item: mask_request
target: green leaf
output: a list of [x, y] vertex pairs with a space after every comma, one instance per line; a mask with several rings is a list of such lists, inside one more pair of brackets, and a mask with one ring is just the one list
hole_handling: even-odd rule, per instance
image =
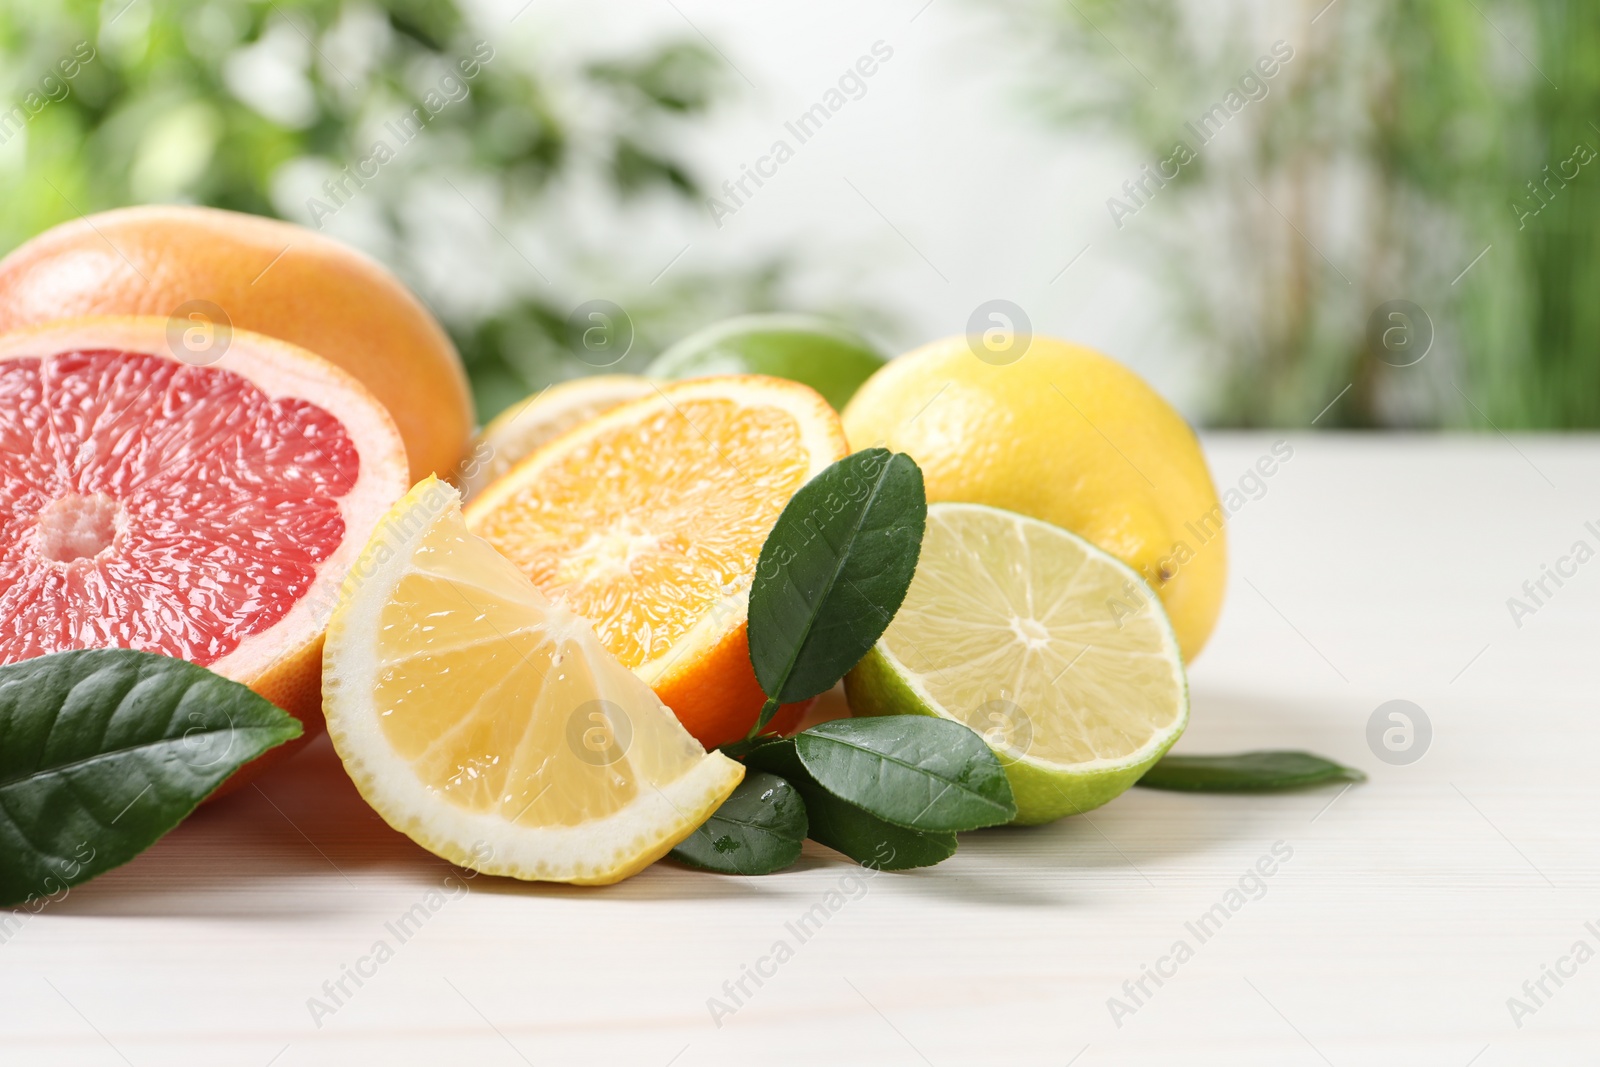
[[128, 861], [173, 828], [240, 766], [271, 748], [301, 734], [299, 722], [242, 685], [181, 660], [124, 648], [63, 652], [0, 667], [0, 905], [8, 906], [56, 893]]
[[934, 865], [954, 854], [958, 843], [954, 833], [928, 833], [902, 828], [882, 820], [834, 796], [815, 781], [800, 760], [792, 740], [786, 739], [765, 743], [748, 754], [746, 765], [784, 777], [801, 795], [806, 803], [810, 838], [860, 863], [880, 870], [895, 871]]
[[750, 771], [732, 794], [703, 825], [670, 852], [670, 857], [684, 864], [721, 873], [737, 875], [763, 875], [781, 870], [796, 862], [808, 832], [807, 809], [799, 793], [783, 778], [766, 772]]
[[1167, 755], [1157, 762], [1136, 784], [1148, 788], [1193, 792], [1263, 792], [1295, 789], [1332, 782], [1359, 782], [1367, 780], [1365, 773], [1313, 754], [1296, 751], [1257, 751], [1231, 755]]
[[902, 602], [914, 574], [927, 516], [922, 473], [909, 456], [873, 447], [853, 454], [829, 466], [799, 490], [787, 504], [762, 548], [749, 599], [749, 649], [756, 677], [770, 699], [756, 728], [763, 729], [778, 705], [808, 699], [832, 687], [880, 638]]
[[920, 715], [898, 715], [824, 722], [793, 738], [800, 758], [817, 782], [835, 795], [888, 822], [913, 830], [944, 832], [965, 831], [1010, 822], [1018, 812], [1001, 763], [980, 736], [961, 723]]

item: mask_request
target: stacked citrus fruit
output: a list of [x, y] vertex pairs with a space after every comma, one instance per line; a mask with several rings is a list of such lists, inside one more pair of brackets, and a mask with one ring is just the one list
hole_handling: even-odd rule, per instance
[[[452, 495], [398, 547], [375, 538], [388, 577], [351, 586], [327, 647], [331, 732], [363, 792], [392, 823], [449, 858], [469, 856], [474, 841], [494, 851], [479, 867], [529, 877], [604, 882], [642, 868], [705, 817], [737, 779], [724, 760], [703, 750], [744, 736], [764, 699], [750, 666], [744, 609], [758, 553], [786, 500], [849, 447], [825, 398], [801, 383], [749, 374], [662, 380], [614, 375], [559, 386], [510, 409], [478, 441], [501, 467], [476, 481], [463, 517]], [[917, 576], [886, 634], [846, 681], [856, 714], [912, 713], [948, 717], [978, 730], [1003, 759], [1024, 824], [1095, 808], [1125, 790], [1169, 748], [1188, 720], [1181, 647], [1198, 651], [1216, 616], [1224, 557], [1220, 543], [1174, 565], [1183, 517], [1210, 515], [1217, 503], [1193, 437], [1181, 420], [1137, 378], [1093, 351], [1044, 340], [1012, 367], [983, 363], [958, 339], [904, 357], [875, 374], [847, 405], [843, 420], [856, 447], [887, 442], [923, 464], [931, 506]], [[766, 352], [772, 323], [737, 323], [700, 334], [704, 351]], [[692, 345], [651, 366], [657, 375], [729, 368], [689, 358]], [[575, 853], [559, 830], [577, 825], [594, 847]]]
[[1008, 771], [1022, 823], [1036, 823], [1095, 808], [1126, 790], [1173, 744], [1187, 722], [1188, 698], [1183, 663], [1203, 648], [1220, 610], [1227, 569], [1223, 514], [1196, 439], [1183, 419], [1134, 373], [1091, 349], [1036, 336], [1015, 359], [985, 359], [967, 337], [954, 337], [900, 357], [867, 383], [845, 409], [844, 420], [853, 445], [882, 444], [908, 452], [923, 469], [930, 504], [928, 530], [914, 583], [884, 638], [846, 680], [852, 708], [859, 713], [921, 713], [956, 719], [984, 734]]
[[998, 364], [976, 357], [967, 337], [953, 337], [903, 355], [866, 384], [845, 409], [844, 422], [854, 448], [876, 443], [909, 453], [924, 470], [929, 500], [981, 503], [1033, 516], [1082, 536], [1129, 565], [1161, 597], [1185, 656], [1192, 659], [1205, 646], [1220, 611], [1226, 580], [1226, 537], [1217, 495], [1195, 436], [1183, 418], [1132, 371], [1090, 348], [1037, 336], [1016, 361]]
[[[700, 825], [743, 777], [742, 765], [706, 750], [748, 732], [764, 700], [750, 664], [745, 606], [760, 549], [788, 498], [847, 450], [839, 418], [818, 393], [795, 382], [746, 374], [650, 387], [648, 395], [613, 406], [554, 437], [479, 492], [463, 516], [455, 491], [423, 482], [380, 527], [344, 590], [325, 648], [325, 709], [335, 744], [363, 794], [389, 822], [441, 856], [493, 873], [593, 884], [615, 881], [648, 865]], [[512, 417], [544, 420], [537, 400]], [[560, 418], [567, 401], [557, 399], [547, 417]]]
[[[742, 781], [743, 766], [712, 748], [746, 737], [766, 699], [752, 669], [745, 612], [762, 547], [795, 492], [851, 450], [884, 443], [921, 464], [930, 503], [920, 561], [901, 610], [845, 683], [854, 712], [934, 714], [970, 725], [1003, 757], [1021, 822], [1041, 822], [1105, 803], [1140, 776], [1175, 740], [1188, 718], [1183, 661], [1204, 645], [1218, 614], [1226, 566], [1220, 509], [1192, 433], [1142, 381], [1096, 352], [1044, 339], [1004, 366], [979, 358], [961, 337], [884, 364], [869, 343], [841, 327], [793, 316], [747, 316], [698, 333], [660, 357], [647, 376], [611, 375], [562, 384], [512, 407], [466, 445], [473, 419], [460, 363], [439, 325], [383, 267], [323, 237], [280, 223], [191, 208], [116, 211], [48, 232], [0, 264], [0, 405], [0, 663], [72, 648], [119, 645], [179, 656], [246, 682], [315, 727], [321, 713], [352, 781], [387, 822], [444, 858], [491, 873], [590, 884], [610, 883], [645, 868], [699, 826]], [[1195, 550], [1183, 542], [1197, 521], [1212, 531]], [[803, 708], [789, 706], [773, 726], [792, 727]]]

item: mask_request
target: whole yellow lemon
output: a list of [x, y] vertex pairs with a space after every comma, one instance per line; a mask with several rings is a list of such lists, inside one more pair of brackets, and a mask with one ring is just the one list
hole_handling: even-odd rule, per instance
[[[1161, 598], [1187, 661], [1200, 652], [1214, 628], [1225, 592], [1227, 555], [1224, 514], [1196, 437], [1183, 418], [1134, 372], [1093, 349], [1042, 336], [999, 353], [956, 335], [898, 357], [873, 375], [847, 405], [842, 418], [853, 449], [880, 445], [910, 454], [924, 470], [928, 501], [967, 501], [1007, 509], [1053, 523], [1089, 540], [1136, 569]], [[1139, 611], [1145, 592], [1134, 588], [1106, 604], [1113, 616]]]

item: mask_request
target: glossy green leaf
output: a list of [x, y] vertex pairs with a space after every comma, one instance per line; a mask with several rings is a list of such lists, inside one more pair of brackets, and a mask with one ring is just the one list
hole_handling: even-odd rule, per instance
[[300, 723], [244, 686], [182, 660], [123, 648], [63, 652], [0, 667], [0, 906], [56, 894], [130, 860], [178, 824], [241, 765], [301, 733]]
[[952, 832], [978, 829], [1011, 821], [1018, 811], [1001, 763], [980, 736], [960, 723], [919, 714], [825, 721], [793, 738], [800, 758], [817, 782], [837, 796], [888, 822], [913, 830]]
[[789, 781], [805, 800], [811, 839], [840, 852], [859, 863], [882, 870], [895, 871], [934, 865], [954, 854], [958, 843], [954, 833], [927, 833], [892, 825], [831, 794], [813, 779], [798, 756], [793, 740], [786, 739], [763, 744], [745, 757], [748, 766], [776, 774]]
[[1231, 755], [1167, 755], [1157, 762], [1136, 784], [1147, 788], [1193, 792], [1263, 792], [1289, 790], [1334, 782], [1359, 782], [1367, 780], [1363, 772], [1304, 751], [1257, 751]]
[[749, 598], [749, 649], [755, 674], [769, 700], [756, 729], [764, 728], [779, 704], [808, 699], [832, 687], [880, 638], [902, 602], [914, 573], [926, 521], [926, 501], [921, 471], [908, 456], [873, 447], [847, 456], [811, 479], [788, 503], [762, 547]]
[[774, 774], [751, 770], [731, 795], [703, 825], [670, 852], [670, 858], [688, 865], [720, 873], [739, 875], [762, 875], [780, 871], [796, 862], [808, 832], [807, 808], [798, 791], [786, 780]]

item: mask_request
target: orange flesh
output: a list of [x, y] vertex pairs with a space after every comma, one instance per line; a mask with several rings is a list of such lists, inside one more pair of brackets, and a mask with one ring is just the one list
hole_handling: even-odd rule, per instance
[[695, 398], [595, 437], [561, 455], [488, 513], [473, 516], [472, 529], [506, 555], [547, 594], [593, 622], [603, 645], [631, 669], [667, 654], [718, 602], [747, 588], [764, 540], [789, 498], [806, 480], [811, 459], [794, 415], [775, 407], [748, 407], [727, 399]]

